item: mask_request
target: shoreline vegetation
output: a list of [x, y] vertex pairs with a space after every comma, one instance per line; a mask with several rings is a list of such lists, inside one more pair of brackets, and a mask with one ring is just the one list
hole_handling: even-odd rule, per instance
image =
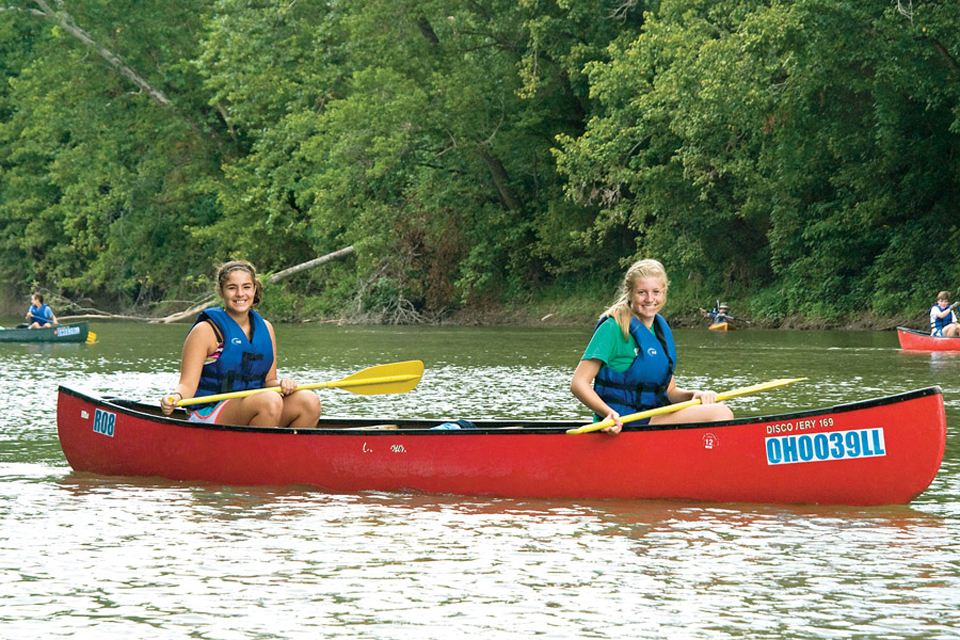
[[[286, 280], [292, 276], [305, 273], [334, 262], [354, 257], [356, 253], [352, 245], [262, 276], [265, 287], [261, 310], [270, 318], [288, 318], [289, 322], [351, 325], [538, 326], [593, 326], [604, 304], [590, 292], [605, 287], [600, 282], [581, 286], [575, 291], [565, 290], [541, 291], [540, 298], [529, 292], [520, 300], [509, 302], [478, 302], [432, 313], [423, 313], [401, 295], [374, 310], [364, 309], [359, 293], [353, 293], [354, 304], [341, 306], [336, 313], [323, 314], [309, 313], [310, 301], [323, 295], [288, 289]], [[191, 301], [169, 301], [138, 307], [105, 304], [86, 299], [83, 305], [54, 292], [43, 291], [64, 321], [93, 320], [109, 321], [114, 320], [163, 324], [192, 321], [201, 310], [219, 301], [209, 292]], [[750, 304], [740, 304], [734, 299], [734, 309], [745, 308], [748, 312], [737, 312], [739, 328], [748, 329], [886, 331], [901, 326], [922, 330], [926, 329], [926, 310], [914, 317], [899, 315], [881, 316], [869, 313], [826, 319], [793, 314], [776, 319], [750, 316]], [[701, 313], [701, 305], [690, 302], [690, 293], [681, 281], [679, 294], [669, 300], [665, 315], [674, 328], [707, 328], [709, 321]], [[18, 316], [15, 288], [7, 286], [6, 295], [0, 296], [0, 314]]]
[[[320, 314], [309, 312], [312, 300], [324, 295], [288, 289], [286, 279], [356, 255], [354, 247], [348, 246], [331, 253], [261, 276], [266, 288], [260, 310], [272, 318], [288, 318], [288, 322], [352, 325], [492, 326], [520, 326], [593, 327], [604, 303], [589, 291], [611, 289], [600, 283], [578, 287], [580, 293], [563, 290], [542, 291], [539, 299], [530, 292], [518, 301], [507, 302], [483, 301], [425, 314], [400, 294], [393, 300], [374, 309], [364, 309], [360, 293], [354, 293], [352, 304], [342, 305], [336, 313]], [[53, 292], [43, 291], [64, 322], [84, 320], [131, 321], [160, 324], [191, 322], [203, 308], [217, 304], [218, 300], [209, 292], [191, 301], [168, 301], [137, 307], [106, 304], [85, 300], [84, 305]], [[749, 304], [739, 304], [734, 300], [734, 309], [745, 308], [748, 312], [738, 312], [738, 329], [750, 329], [882, 331], [895, 330], [898, 325], [926, 331], [926, 309], [913, 318], [902, 314], [885, 316], [868, 313], [828, 319], [792, 314], [776, 319], [750, 316]], [[669, 300], [665, 315], [674, 328], [707, 328], [710, 324], [700, 311], [701, 305], [690, 302], [690, 295], [681, 282], [680, 293]], [[6, 295], [0, 297], [0, 314], [19, 316], [19, 306], [14, 300], [16, 289], [8, 286]]]
[[[526, 304], [504, 303], [487, 303], [482, 305], [468, 306], [431, 317], [409, 317], [405, 322], [387, 321], [380, 315], [366, 313], [345, 313], [308, 317], [294, 317], [289, 323], [306, 323], [352, 325], [445, 326], [583, 327], [592, 329], [604, 304], [600, 300], [582, 299], [575, 303], [566, 303], [573, 310], [562, 310], [549, 303], [536, 301]], [[925, 331], [927, 327], [926, 311], [914, 316], [899, 315], [881, 316], [865, 313], [858, 316], [831, 320], [790, 316], [775, 321], [752, 318], [749, 325], [741, 323], [738, 329], [793, 330], [892, 331], [901, 326]], [[82, 320], [107, 322], [116, 321], [132, 321], [148, 323], [192, 322], [198, 312], [151, 315], [147, 309], [80, 309], [68, 301], [54, 299], [66, 309], [75, 309], [60, 314], [62, 322]], [[673, 328], [707, 328], [710, 322], [700, 314], [698, 308], [677, 304], [673, 311], [669, 302], [664, 314]], [[267, 289], [260, 310], [276, 323], [283, 323], [276, 312], [281, 311], [270, 303], [269, 289]], [[16, 317], [21, 315], [20, 305], [8, 300], [0, 305], [0, 315]], [[163, 308], [197, 309], [197, 303], [174, 302], [159, 306]], [[165, 320], [173, 315], [178, 317], [174, 320]]]

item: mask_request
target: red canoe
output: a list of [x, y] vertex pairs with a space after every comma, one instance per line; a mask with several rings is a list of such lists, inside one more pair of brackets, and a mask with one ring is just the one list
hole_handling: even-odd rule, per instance
[[436, 430], [443, 420], [383, 420], [322, 418], [317, 430], [198, 425], [184, 421], [179, 410], [171, 419], [160, 416], [158, 407], [126, 400], [97, 398], [60, 386], [58, 400], [58, 434], [68, 462], [76, 471], [115, 476], [161, 477], [176, 480], [234, 485], [311, 485], [335, 492], [387, 491], [528, 497], [667, 499], [730, 502], [872, 505], [908, 503], [931, 485], [944, 455], [946, 428], [941, 388], [937, 387], [811, 411], [694, 425], [628, 426], [617, 436], [597, 432], [572, 436], [564, 432], [583, 423], [570, 421], [475, 421], [476, 428]]
[[960, 351], [960, 338], [950, 337], [936, 337], [926, 333], [903, 327], [898, 327], [897, 330], [901, 349], [910, 350], [937, 351]]

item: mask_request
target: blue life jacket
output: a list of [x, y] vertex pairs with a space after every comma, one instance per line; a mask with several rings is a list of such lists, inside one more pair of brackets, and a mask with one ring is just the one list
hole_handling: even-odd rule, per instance
[[[932, 334], [938, 336], [942, 335], [942, 329], [953, 322], [954, 315], [952, 311], [951, 312], [942, 317], [936, 317], [932, 323], [931, 321], [931, 328]], [[938, 305], [934, 305], [931, 309], [931, 316], [933, 316], [934, 307], [937, 311], [937, 313], [944, 311]]]
[[[608, 405], [622, 416], [670, 404], [666, 392], [676, 366], [676, 351], [671, 331], [666, 321], [658, 313], [654, 322], [654, 334], [636, 318], [631, 319], [629, 330], [639, 347], [635, 360], [625, 372], [616, 372], [606, 366], [601, 368], [594, 380], [594, 390]], [[601, 318], [595, 330], [606, 320], [606, 316]]]
[[204, 364], [195, 397], [219, 394], [228, 392], [262, 388], [274, 361], [273, 345], [267, 325], [261, 316], [254, 310], [249, 311], [252, 327], [252, 343], [236, 322], [221, 307], [212, 307], [201, 312], [195, 323], [210, 321], [213, 325], [218, 337], [222, 342], [222, 351], [214, 361]]
[[32, 305], [28, 308], [28, 313], [32, 318], [31, 322], [35, 321], [42, 324], [44, 323], [51, 322], [52, 316], [52, 311], [48, 305], [44, 303], [39, 307]]

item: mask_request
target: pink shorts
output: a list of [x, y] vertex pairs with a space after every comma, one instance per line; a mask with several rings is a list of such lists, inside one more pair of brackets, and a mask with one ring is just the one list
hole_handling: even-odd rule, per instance
[[188, 422], [213, 424], [217, 424], [220, 414], [230, 399], [226, 399], [219, 402], [212, 406], [205, 407], [194, 411], [189, 412]]

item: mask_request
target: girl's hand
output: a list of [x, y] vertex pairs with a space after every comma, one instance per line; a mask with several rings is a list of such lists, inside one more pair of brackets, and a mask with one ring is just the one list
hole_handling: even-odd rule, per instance
[[605, 420], [613, 420], [615, 424], [600, 430], [605, 433], [616, 434], [621, 432], [623, 425], [624, 424], [620, 421], [620, 417], [619, 413], [615, 411], [611, 411], [605, 418]]
[[713, 391], [706, 390], [704, 391], [698, 391], [694, 392], [694, 399], [699, 398], [702, 405], [712, 404], [717, 402], [717, 394]]
[[286, 396], [290, 395], [296, 391], [298, 386], [296, 381], [292, 379], [281, 379], [279, 385], [281, 388], [281, 395]]
[[176, 405], [176, 403], [182, 399], [182, 394], [175, 392], [172, 394], [161, 397], [160, 403], [162, 412], [165, 415], [171, 415]]

